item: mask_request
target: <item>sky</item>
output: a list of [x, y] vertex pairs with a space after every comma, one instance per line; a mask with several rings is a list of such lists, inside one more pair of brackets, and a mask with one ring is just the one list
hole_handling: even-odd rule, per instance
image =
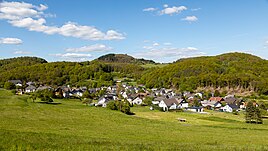
[[230, 52], [243, 52], [252, 54], [268, 60], [268, 0], [154, 0], [87, 0], [65, 1], [46, 0], [0, 1], [0, 59], [23, 56], [34, 56], [43, 58], [50, 62], [59, 61], [89, 61], [109, 53], [114, 53], [127, 54], [139, 58], [151, 59], [162, 63], [175, 61], [181, 58], [200, 56], [208, 56], [217, 55]]

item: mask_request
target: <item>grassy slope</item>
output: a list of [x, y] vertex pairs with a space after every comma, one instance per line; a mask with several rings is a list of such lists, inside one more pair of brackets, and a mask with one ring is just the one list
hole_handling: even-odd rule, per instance
[[[55, 100], [63, 104], [55, 105], [33, 103], [24, 96], [13, 96], [10, 92], [6, 91], [0, 90], [0, 150], [102, 150], [164, 150], [168, 149], [173, 150], [235, 150], [268, 150], [267, 144], [268, 136], [268, 125], [266, 120], [264, 125], [255, 125], [245, 124], [241, 116], [237, 117], [231, 114], [215, 113], [212, 115], [205, 115], [181, 113], [165, 113], [154, 111], [150, 112], [145, 108], [141, 108], [137, 107], [132, 110], [137, 114], [134, 116], [128, 116], [118, 112], [101, 108], [89, 107], [83, 106], [79, 101]], [[187, 123], [180, 123], [175, 120], [179, 117], [187, 119]]]

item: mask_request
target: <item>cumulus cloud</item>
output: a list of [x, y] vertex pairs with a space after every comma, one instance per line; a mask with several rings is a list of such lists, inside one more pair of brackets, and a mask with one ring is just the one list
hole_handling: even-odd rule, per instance
[[97, 52], [97, 51], [99, 52], [108, 51], [112, 49], [112, 48], [102, 44], [94, 44], [96, 45], [85, 46], [78, 48], [69, 48], [65, 50], [68, 52]]
[[160, 44], [156, 42], [152, 44], [154, 45], [152, 46], [159, 46]]
[[4, 44], [17, 45], [21, 44], [24, 42], [20, 39], [16, 38], [0, 38], [0, 44]]
[[167, 43], [160, 46], [144, 46], [143, 49], [145, 49], [137, 53], [133, 54], [136, 57], [142, 58], [153, 59], [160, 62], [164, 61], [164, 62], [168, 60], [169, 61], [174, 61], [180, 58], [184, 58], [198, 56], [204, 55], [206, 54], [198, 49], [199, 48], [193, 47], [189, 47], [181, 48], [173, 47], [172, 48], [171, 43]]
[[25, 51], [16, 51], [12, 53], [17, 54], [23, 55], [30, 54], [31, 54], [31, 52]]
[[191, 9], [191, 11], [198, 11], [202, 9], [200, 8], [195, 8]]
[[61, 59], [65, 61], [88, 61], [92, 56], [91, 54], [75, 53], [65, 53], [61, 54], [63, 53], [60, 53], [56, 54], [50, 54], [51, 56], [55, 56], [60, 58]]
[[182, 12], [183, 11], [187, 10], [187, 7], [183, 6], [180, 6], [176, 7], [178, 6], [174, 6], [172, 7], [166, 7], [162, 10], [160, 11], [160, 15], [165, 15], [163, 14], [169, 15], [178, 14]]
[[164, 4], [163, 7], [163, 9], [158, 11], [157, 10], [159, 9], [155, 8], [150, 7], [152, 8], [146, 8], [142, 10], [146, 12], [147, 12], [151, 11], [149, 12], [157, 11], [158, 13], [158, 15], [169, 15], [178, 14], [182, 12], [183, 11], [187, 10], [187, 7], [185, 6], [175, 6], [169, 7], [169, 5], [168, 4]]
[[198, 21], [198, 18], [195, 16], [188, 16], [182, 19], [183, 20], [191, 22], [194, 22]]
[[150, 12], [158, 10], [156, 9], [158, 8], [154, 8], [150, 7], [151, 8], [146, 8], [142, 10], [145, 12]]
[[57, 34], [68, 37], [73, 37], [88, 40], [120, 40], [125, 39], [125, 35], [114, 30], [109, 30], [105, 32], [100, 31], [100, 30], [93, 26], [88, 26], [80, 25], [76, 23], [72, 22], [68, 22], [61, 26], [50, 26], [46, 25], [46, 21], [45, 17], [53, 15], [49, 14], [46, 14], [43, 12], [49, 8], [45, 5], [41, 4], [37, 6], [27, 3], [21, 2], [7, 2], [3, 1], [5, 2], [0, 3], [0, 19], [4, 19], [8, 21], [12, 25], [16, 27], [25, 28], [31, 31], [41, 32], [47, 34]]

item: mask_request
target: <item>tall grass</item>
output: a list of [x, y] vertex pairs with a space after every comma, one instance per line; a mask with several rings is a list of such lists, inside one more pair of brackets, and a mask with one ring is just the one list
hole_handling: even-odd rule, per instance
[[[134, 116], [129, 116], [120, 112], [112, 111], [102, 108], [89, 107], [84, 105], [79, 100], [53, 100], [62, 104], [55, 105], [34, 103], [30, 100], [27, 100], [27, 96], [15, 96], [9, 93], [9, 91], [0, 90], [0, 150], [268, 150], [267, 142], [268, 138], [268, 125], [253, 125], [243, 123], [242, 116], [236, 116], [229, 114], [216, 113], [212, 115], [206, 115], [183, 113], [166, 113], [155, 111], [151, 111], [147, 108], [143, 108], [137, 107], [132, 110], [137, 114]], [[187, 123], [181, 123], [176, 120], [179, 116], [187, 119]]]

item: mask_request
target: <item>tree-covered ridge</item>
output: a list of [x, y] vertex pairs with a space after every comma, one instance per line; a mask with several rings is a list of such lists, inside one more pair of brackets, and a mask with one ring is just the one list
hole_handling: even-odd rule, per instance
[[149, 71], [145, 73], [142, 77], [140, 82], [146, 84], [147, 87], [174, 87], [183, 90], [194, 90], [198, 87], [240, 87], [246, 89], [250, 89], [264, 94], [268, 93], [268, 61], [252, 55], [243, 53], [229, 53], [221, 55], [209, 57], [199, 57], [195, 58], [181, 59], [163, 68], [155, 69]]
[[137, 59], [133, 57], [126, 54], [108, 54], [103, 56], [102, 56], [97, 59], [97, 60], [105, 62], [116, 63], [129, 63], [144, 64], [154, 64], [155, 62], [151, 60], [139, 59]]
[[47, 63], [48, 62], [44, 59], [36, 57], [18, 57], [16, 58], [4, 59], [0, 60], [0, 67], [1, 71], [4, 70], [8, 70], [19, 67], [24, 66], [29, 66], [37, 64]]
[[25, 82], [29, 81], [33, 81], [41, 84], [45, 84], [53, 86], [58, 86], [67, 84], [71, 85], [75, 85], [95, 87], [99, 87], [103, 85], [113, 85], [113, 77], [140, 77], [141, 73], [144, 69], [140, 66], [135, 64], [117, 63], [105, 63], [97, 61], [85, 62], [61, 62], [41, 63], [34, 61], [37, 58], [26, 57], [22, 57], [24, 58], [6, 59], [7, 60], [11, 60], [9, 64], [3, 64], [0, 68], [0, 85], [4, 86], [3, 85], [6, 81], [19, 79]]

